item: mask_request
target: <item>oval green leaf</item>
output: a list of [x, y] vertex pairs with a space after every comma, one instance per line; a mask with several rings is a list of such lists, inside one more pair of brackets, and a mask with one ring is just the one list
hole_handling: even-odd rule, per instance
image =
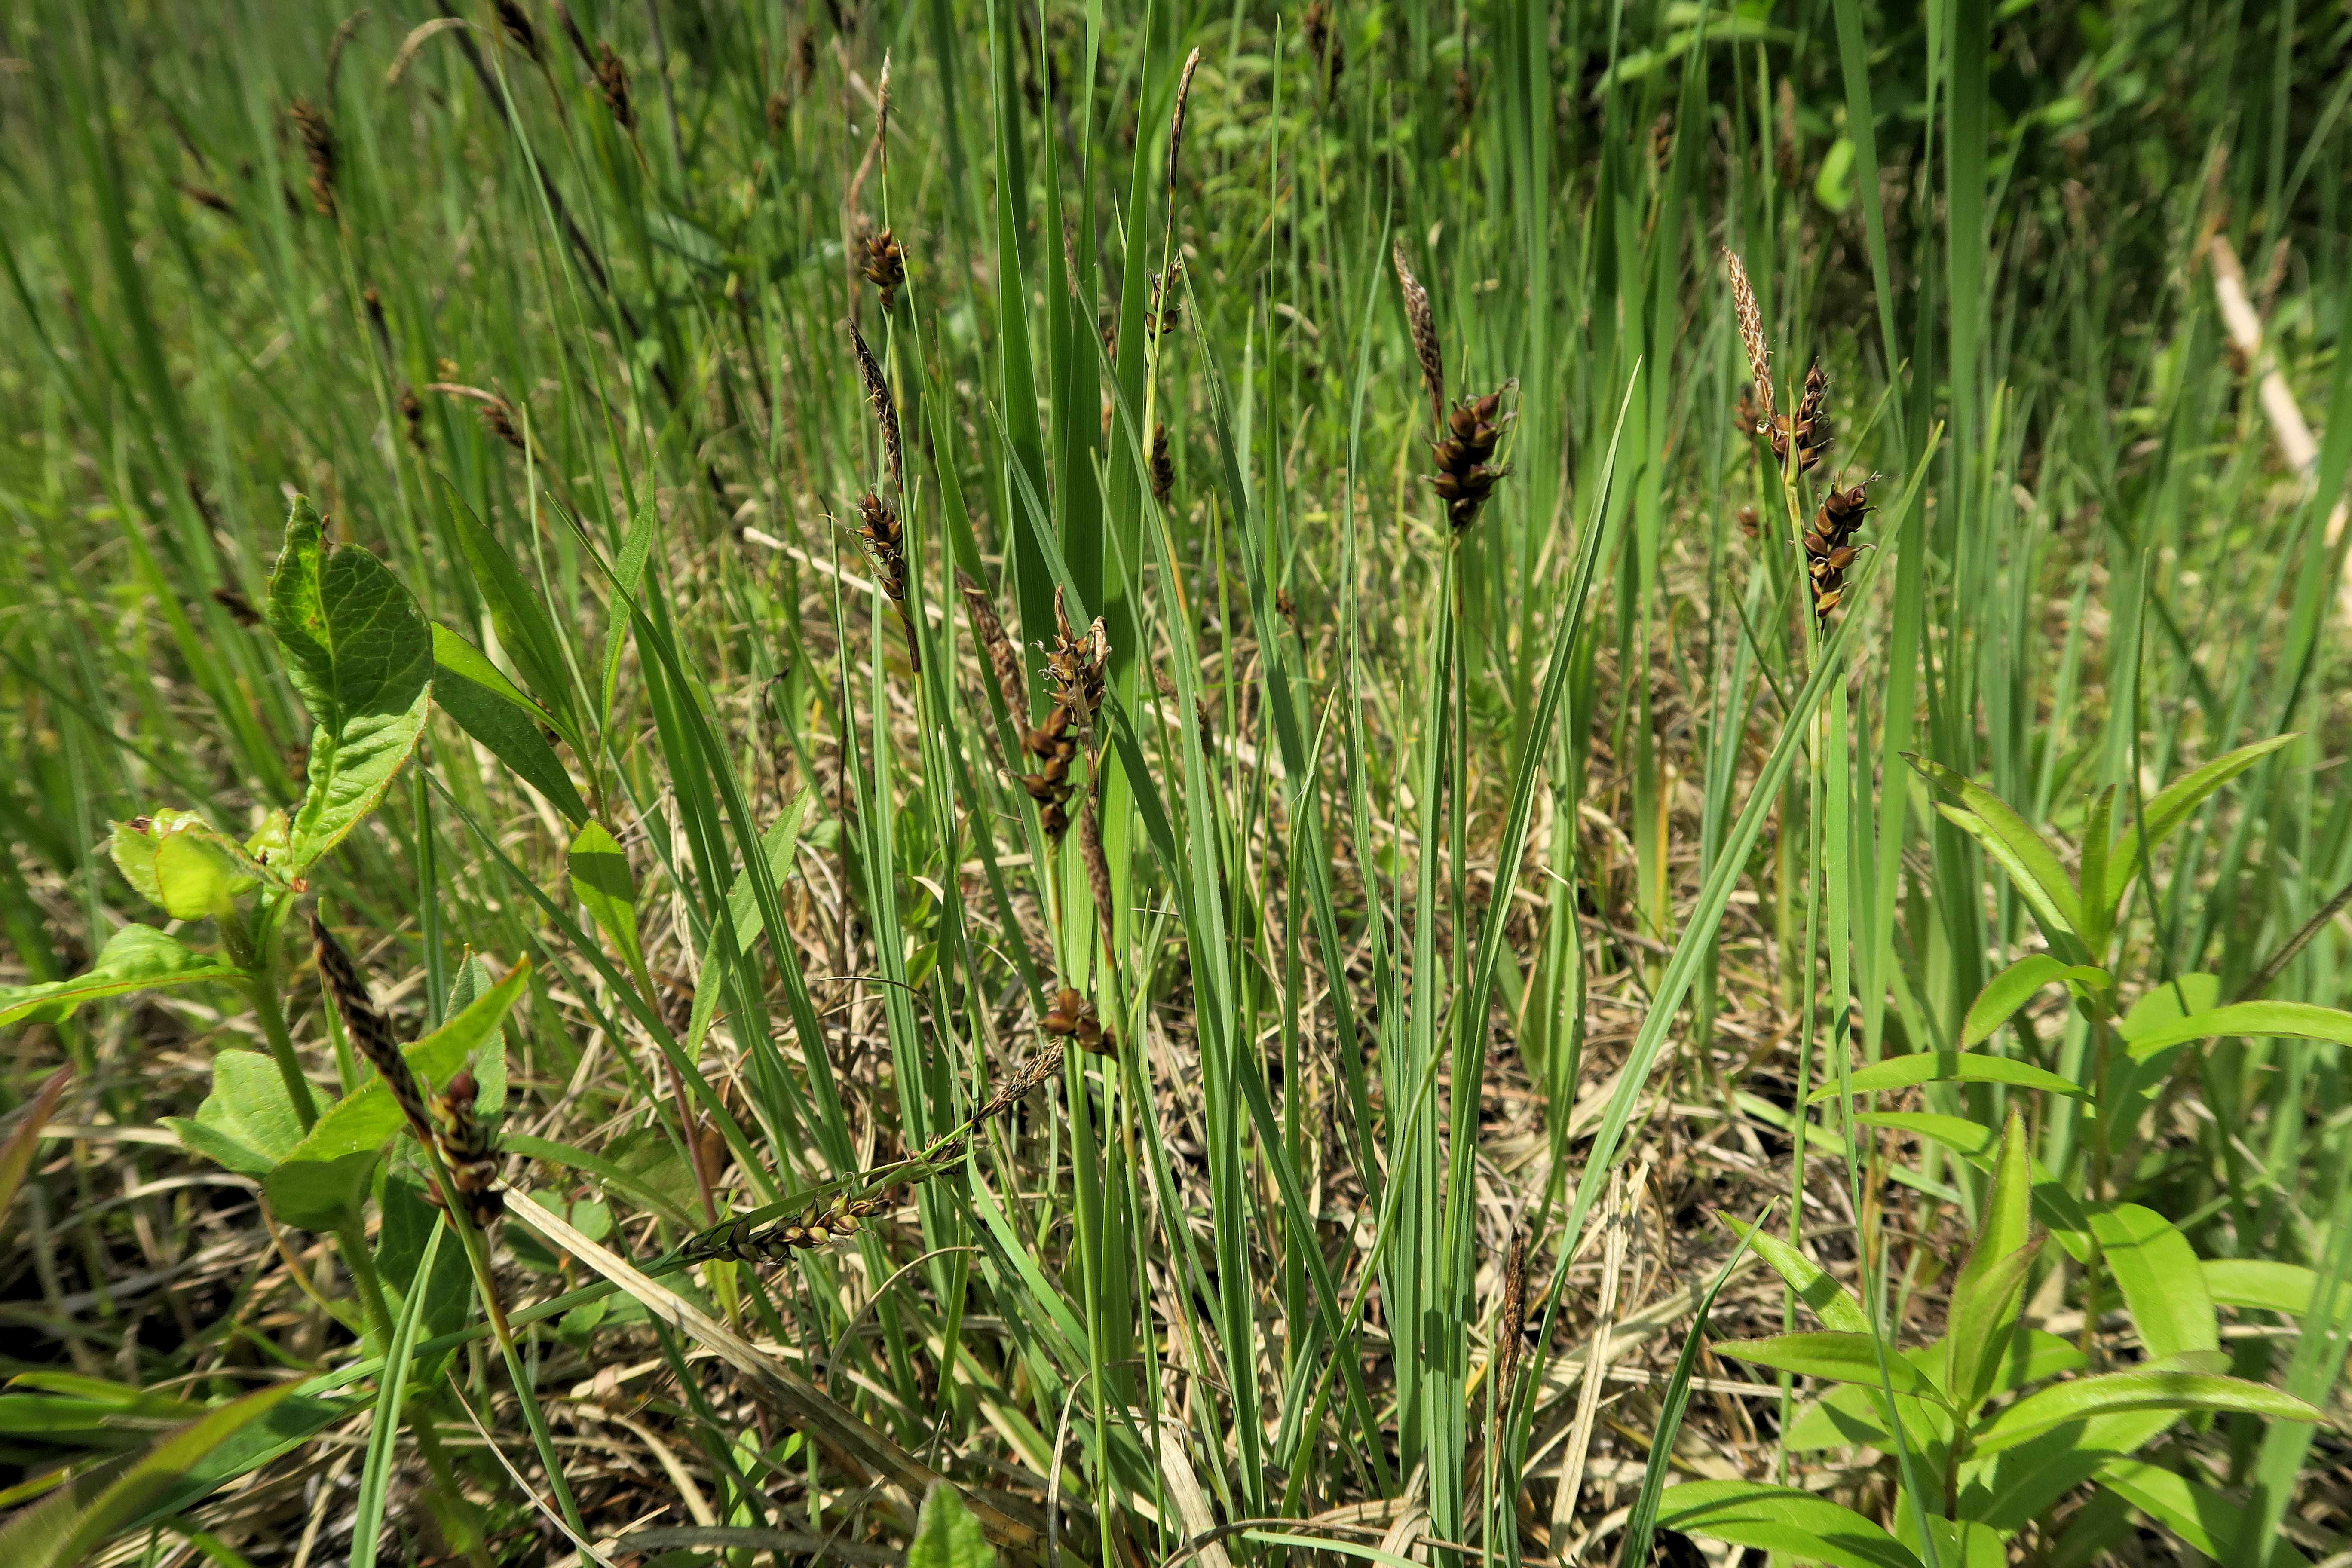
[[68, 980], [0, 989], [0, 1025], [32, 1019], [52, 1023], [69, 1016], [82, 1004], [103, 997], [202, 981], [235, 982], [251, 978], [246, 971], [190, 949], [171, 936], [144, 925], [130, 924], [117, 930], [89, 971]]

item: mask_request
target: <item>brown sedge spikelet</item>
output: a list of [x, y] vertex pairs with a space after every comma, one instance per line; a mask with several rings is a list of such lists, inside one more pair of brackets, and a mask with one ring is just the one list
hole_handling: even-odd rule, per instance
[[1031, 1053], [975, 1111], [974, 1121], [981, 1121], [1007, 1117], [1020, 1102], [1048, 1081], [1066, 1058], [1063, 1040], [1050, 1037], [1044, 1046]]
[[322, 986], [341, 1018], [354, 1048], [374, 1068], [421, 1142], [434, 1141], [433, 1126], [422, 1089], [399, 1047], [388, 1020], [375, 1006], [365, 980], [352, 956], [312, 909], [309, 916], [315, 958]]
[[1833, 423], [1826, 413], [1827, 379], [1818, 359], [1809, 366], [1797, 412], [1791, 420], [1772, 422], [1770, 441], [1775, 454], [1784, 465], [1790, 462], [1792, 445], [1797, 472], [1803, 473], [1816, 467], [1833, 440]]
[[886, 313], [893, 308], [898, 289], [904, 284], [906, 277], [904, 252], [892, 229], [886, 227], [862, 239], [863, 258], [860, 270], [866, 280], [876, 288], [880, 307]]
[[513, 0], [494, 0], [494, 8], [502, 29], [520, 49], [535, 64], [542, 63], [537, 29], [520, 5]]
[[1075, 1044], [1094, 1055], [1114, 1055], [1116, 1050], [1116, 1037], [1103, 1026], [1095, 1005], [1073, 987], [1065, 985], [1057, 991], [1047, 1011], [1041, 1016], [1039, 1029], [1053, 1039]]
[[631, 81], [625, 64], [607, 42], [599, 39], [594, 62], [594, 73], [599, 91], [615, 123], [625, 132], [634, 135], [637, 127], [631, 90]]
[[1028, 712], [1020, 658], [985, 589], [968, 576], [960, 574], [958, 581], [977, 638], [987, 658], [1009, 716], [1016, 725], [1025, 725]]
[[746, 1263], [778, 1260], [794, 1251], [813, 1250], [859, 1232], [865, 1220], [893, 1208], [904, 1200], [905, 1185], [889, 1183], [855, 1195], [844, 1192], [826, 1204], [812, 1205], [796, 1217], [778, 1223], [758, 1224], [747, 1219], [730, 1222], [690, 1238], [677, 1255], [686, 1261], [705, 1261], [722, 1258]]
[[1444, 437], [1432, 445], [1437, 471], [1430, 477], [1432, 485], [1445, 502], [1449, 522], [1458, 535], [1473, 523], [1497, 480], [1508, 470], [1489, 465], [1500, 436], [1502, 391], [1458, 402], [1446, 418]]
[[861, 521], [856, 532], [875, 573], [877, 584], [897, 609], [906, 640], [911, 669], [919, 675], [921, 665], [919, 647], [911, 611], [906, 604], [906, 564], [903, 525], [898, 511], [870, 489], [859, 498], [857, 504]]
[[1437, 330], [1428, 292], [1410, 266], [1402, 242], [1400, 238], [1393, 247], [1392, 258], [1402, 295], [1406, 315], [1423, 383], [1429, 395], [1433, 425], [1442, 431], [1445, 424], [1445, 376]]
[[1113, 886], [1097, 810], [1102, 775], [1098, 767], [1095, 770], [1094, 785], [1082, 807], [1079, 826], [1079, 844], [1090, 895], [1095, 907], [1105, 955], [1116, 953]]
[[483, 404], [479, 412], [482, 422], [491, 434], [518, 453], [528, 455], [528, 443], [515, 419], [516, 409], [504, 396], [495, 396]]
[[849, 327], [866, 395], [876, 416], [882, 436], [888, 475], [893, 491], [904, 495], [900, 428], [894, 399], [885, 376], [854, 321]]
[[504, 1194], [498, 1185], [497, 1150], [476, 1110], [479, 1085], [469, 1068], [456, 1074], [436, 1098], [434, 1108], [438, 1147], [461, 1205], [478, 1229], [488, 1230], [505, 1211]]
[[1845, 489], [1832, 489], [1826, 494], [1801, 541], [1817, 620], [1825, 623], [1843, 600], [1846, 574], [1859, 555], [1861, 548], [1851, 542], [1870, 509], [1866, 480]]
[[[1769, 365], [1769, 353], [1759, 306], [1744, 263], [1737, 253], [1727, 247], [1723, 251], [1733, 294], [1738, 329], [1749, 368], [1756, 406], [1762, 411], [1761, 418], [1769, 419], [1774, 405], [1774, 390]], [[1757, 434], [1769, 434], [1761, 424], [1754, 427]]]
[[1174, 470], [1170, 450], [1169, 432], [1164, 422], [1159, 422], [1155, 427], [1150, 463], [1150, 486], [1155, 500], [1163, 504], [1170, 500], [1174, 480]]
[[1522, 1350], [1528, 1302], [1527, 1236], [1523, 1229], [1514, 1229], [1506, 1266], [1501, 1319], [1496, 1331], [1493, 1383], [1495, 1405], [1498, 1410], [1507, 1412]]
[[297, 96], [287, 110], [299, 135], [310, 171], [309, 187], [314, 209], [322, 216], [334, 216], [337, 211], [334, 192], [338, 165], [338, 146], [331, 126], [324, 112], [306, 98]]
[[1184, 135], [1189, 95], [1195, 74], [1202, 58], [1201, 49], [1196, 47], [1188, 56], [1181, 71], [1172, 115], [1170, 143], [1166, 169], [1166, 189], [1171, 200], [1177, 186], [1180, 162]]
[[373, 335], [380, 351], [388, 361], [394, 358], [394, 348], [380, 292], [374, 286], [363, 289], [362, 299]]
[[223, 586], [212, 589], [210, 597], [224, 608], [240, 626], [251, 628], [261, 625], [263, 617], [243, 593], [232, 587]]

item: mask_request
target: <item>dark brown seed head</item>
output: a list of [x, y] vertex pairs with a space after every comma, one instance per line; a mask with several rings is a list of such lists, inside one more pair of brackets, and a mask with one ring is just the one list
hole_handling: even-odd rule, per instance
[[996, 1089], [975, 1113], [982, 1121], [1007, 1116], [1026, 1096], [1043, 1085], [1059, 1069], [1064, 1058], [1064, 1047], [1059, 1038], [1050, 1040], [1041, 1048], [1032, 1053]]
[[516, 421], [514, 405], [502, 396], [496, 396], [480, 405], [479, 416], [491, 434], [518, 453], [528, 454], [528, 443]]
[[1170, 499], [1174, 480], [1174, 469], [1170, 452], [1168, 429], [1163, 422], [1155, 426], [1150, 460], [1150, 484], [1155, 500], [1163, 504]]
[[890, 228], [884, 228], [862, 240], [864, 255], [861, 270], [866, 280], [877, 288], [881, 308], [887, 312], [893, 307], [898, 290], [906, 279], [903, 249]]
[[1527, 1237], [1524, 1230], [1514, 1231], [1506, 1266], [1501, 1319], [1497, 1328], [1496, 1346], [1495, 1398], [1498, 1407], [1507, 1408], [1523, 1345], [1528, 1300]]
[[857, 535], [867, 550], [879, 584], [887, 595], [895, 602], [903, 601], [905, 591], [905, 560], [903, 552], [903, 530], [897, 511], [870, 489], [859, 498], [857, 504], [861, 521]]
[[855, 351], [866, 394], [880, 428], [890, 482], [894, 491], [904, 496], [899, 425], [894, 399], [880, 368], [854, 321], [850, 328]]
[[1008, 713], [1015, 725], [1025, 726], [1029, 710], [1019, 657], [985, 589], [967, 576], [959, 575], [959, 583], [975, 634], [988, 659]]
[[521, 6], [513, 0], [494, 0], [494, 7], [502, 29], [517, 47], [535, 63], [541, 62], [540, 44], [536, 28]]
[[413, 387], [403, 385], [399, 400], [399, 406], [410, 445], [421, 456], [426, 455], [427, 450], [423, 428], [423, 406]]
[[1202, 50], [1196, 47], [1187, 58], [1181, 72], [1172, 116], [1166, 174], [1166, 187], [1171, 197], [1177, 186], [1178, 173], [1184, 134], [1187, 106], [1193, 78], [1202, 58]]
[[631, 81], [625, 64], [605, 41], [599, 40], [597, 47], [595, 74], [600, 93], [614, 121], [625, 132], [634, 132], [636, 122], [631, 93]]
[[1469, 526], [1506, 470], [1489, 465], [1500, 437], [1500, 392], [1456, 403], [1444, 422], [1445, 435], [1432, 446], [1437, 472], [1429, 477], [1433, 487], [1446, 503], [1449, 521], [1457, 533]]
[[289, 106], [289, 115], [297, 128], [310, 172], [309, 185], [313, 206], [322, 216], [334, 216], [336, 210], [334, 192], [338, 160], [337, 143], [330, 122], [323, 111], [305, 99], [298, 96]]
[[399, 1047], [389, 1022], [374, 1005], [366, 982], [350, 953], [320, 918], [314, 907], [309, 915], [320, 984], [340, 1015], [354, 1047], [376, 1069], [420, 1141], [432, 1141], [435, 1136], [424, 1093]]
[[233, 588], [225, 586], [214, 589], [210, 596], [226, 610], [240, 626], [249, 627], [259, 626], [263, 618], [243, 594]]
[[1444, 374], [1442, 353], [1429, 295], [1410, 265], [1401, 238], [1393, 247], [1392, 260], [1399, 279], [1409, 327], [1425, 390], [1429, 396], [1433, 424], [1443, 430], [1446, 423], [1444, 405]]

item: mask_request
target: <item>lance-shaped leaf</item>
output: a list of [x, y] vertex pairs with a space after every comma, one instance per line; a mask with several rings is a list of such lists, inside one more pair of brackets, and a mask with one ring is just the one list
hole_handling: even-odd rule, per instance
[[647, 983], [635, 907], [635, 887], [625, 851], [603, 824], [591, 820], [580, 827], [569, 849], [568, 864], [572, 889], [600, 929], [642, 985]]
[[1969, 1051], [1928, 1051], [1892, 1057], [1852, 1074], [1846, 1086], [1830, 1085], [1811, 1092], [1808, 1103], [1816, 1103], [1836, 1097], [1848, 1089], [1854, 1093], [1881, 1092], [1938, 1081], [1993, 1083], [2077, 1096], [2085, 1092], [2081, 1084], [2028, 1063]]
[[2134, 1059], [2145, 1059], [2173, 1047], [2199, 1040], [2238, 1037], [2301, 1038], [2336, 1044], [2352, 1044], [2352, 1012], [2309, 1004], [2286, 1001], [2250, 1001], [2215, 1007], [2126, 1033], [2129, 1053]]
[[1978, 1455], [1993, 1455], [2062, 1426], [2124, 1411], [2210, 1411], [2241, 1413], [2267, 1419], [2315, 1423], [2324, 1420], [2322, 1412], [2301, 1399], [2267, 1384], [2209, 1373], [2155, 1370], [2121, 1372], [2060, 1384], [2030, 1395], [1997, 1414], [1976, 1433], [1973, 1447]]
[[2019, 1296], [2039, 1243], [2031, 1237], [2031, 1164], [2022, 1119], [2013, 1110], [2006, 1124], [1979, 1226], [1978, 1238], [1954, 1283], [1948, 1312], [1946, 1384], [1956, 1407], [1964, 1413], [1974, 1408], [1990, 1389], [1991, 1369], [2003, 1356], [2018, 1313]]
[[[1883, 1378], [1878, 1343], [1869, 1333], [1828, 1331], [1788, 1333], [1756, 1340], [1719, 1342], [1714, 1347], [1717, 1354], [1801, 1375], [1836, 1382], [1880, 1386]], [[1935, 1385], [1916, 1365], [1890, 1353], [1885, 1365], [1885, 1384], [1898, 1394], [1919, 1397], [1938, 1397]]]
[[1788, 1242], [1764, 1232], [1762, 1228], [1718, 1215], [1717, 1219], [1748, 1244], [1778, 1272], [1794, 1293], [1811, 1308], [1827, 1329], [1864, 1336], [1871, 1332], [1870, 1320], [1859, 1301], [1835, 1279]]
[[553, 805], [575, 827], [588, 820], [589, 812], [559, 757], [541, 732], [542, 723], [552, 727], [550, 716], [496, 668], [483, 653], [460, 635], [436, 623], [432, 627], [436, 668], [433, 696], [436, 704], [507, 767]]
[[2009, 965], [1989, 982], [1967, 1013], [1958, 1045], [1964, 1050], [1990, 1037], [2037, 993], [2052, 984], [2064, 983], [2076, 995], [2104, 989], [2113, 983], [2107, 971], [2095, 966], [2068, 964], [2048, 954], [2031, 954]]
[[1877, 1524], [1843, 1506], [1799, 1489], [1744, 1481], [1703, 1481], [1667, 1488], [1661, 1497], [1657, 1525], [1695, 1536], [1850, 1568], [1919, 1568], [1918, 1557]]
[[147, 926], [131, 923], [116, 931], [89, 970], [71, 979], [0, 989], [0, 1025], [32, 1019], [53, 1022], [68, 1017], [82, 1004], [106, 996], [205, 981], [234, 982], [250, 979], [246, 971], [186, 947], [173, 937]]
[[285, 657], [288, 676], [314, 721], [306, 794], [291, 822], [289, 873], [299, 873], [330, 851], [380, 804], [424, 731], [434, 664], [431, 634], [409, 591], [369, 552], [353, 547], [326, 548], [319, 518], [305, 500], [296, 499], [271, 584], [268, 620]]
[[2219, 1348], [2219, 1326], [2202, 1268], [2189, 1242], [2174, 1226], [2154, 1211], [2137, 1205], [2118, 1204], [2089, 1211], [2089, 1222], [2149, 1355], [2158, 1358]]
[[2145, 803], [2143, 826], [2126, 828], [2110, 847], [2105, 859], [2104, 903], [2111, 917], [2145, 860], [2189, 818], [2198, 807], [2221, 786], [2272, 753], [2301, 738], [2298, 733], [2290, 732], [2239, 748], [2196, 769]]
[[2024, 818], [1997, 795], [1940, 763], [1906, 752], [1912, 766], [1935, 785], [1961, 802], [1958, 806], [1938, 804], [1943, 815], [1975, 838], [2007, 872], [2046, 926], [2071, 935], [2081, 932], [2083, 923], [2080, 900], [2053, 847]]

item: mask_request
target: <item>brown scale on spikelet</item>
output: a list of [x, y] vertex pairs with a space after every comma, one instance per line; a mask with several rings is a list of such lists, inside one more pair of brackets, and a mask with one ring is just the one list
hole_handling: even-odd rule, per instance
[[906, 564], [903, 525], [897, 510], [869, 489], [856, 502], [861, 521], [856, 534], [865, 550], [878, 585], [897, 609], [905, 635], [911, 669], [919, 674], [921, 665], [918, 639], [910, 611], [906, 604]]
[[1020, 1102], [1049, 1080], [1065, 1060], [1065, 1048], [1061, 1038], [1050, 1038], [1045, 1046], [1032, 1053], [992, 1094], [976, 1111], [974, 1120], [982, 1121], [1008, 1116]]
[[[1050, 711], [1041, 723], [1024, 729], [1022, 751], [1037, 763], [1036, 771], [1022, 775], [1018, 782], [1040, 809], [1041, 825], [1049, 836], [1058, 840], [1069, 827], [1068, 804], [1076, 790], [1073, 772], [1080, 749], [1080, 732], [1090, 729], [1103, 698], [1108, 657], [1105, 624], [1098, 616], [1086, 634], [1080, 637], [1066, 617], [1061, 594], [1056, 592], [1056, 614], [1061, 628], [1055, 645], [1047, 652], [1047, 673], [1054, 689]], [[1018, 720], [1026, 704], [1013, 714]]]
[[854, 1195], [845, 1191], [828, 1203], [813, 1205], [793, 1219], [762, 1225], [748, 1218], [731, 1222], [693, 1237], [679, 1248], [677, 1256], [689, 1262], [725, 1258], [742, 1262], [774, 1261], [797, 1251], [813, 1250], [857, 1233], [866, 1220], [895, 1208], [906, 1199], [906, 1184], [887, 1184]]
[[[434, 1110], [438, 1147], [463, 1209], [478, 1229], [488, 1230], [504, 1212], [505, 1198], [498, 1184], [497, 1150], [475, 1109], [480, 1088], [470, 1069], [463, 1069], [451, 1079], [435, 1102]], [[437, 1192], [431, 1194], [436, 1203], [444, 1200]]]
[[1102, 835], [1097, 805], [1102, 776], [1098, 768], [1094, 773], [1095, 787], [1082, 807], [1079, 825], [1081, 856], [1096, 912], [1104, 952], [1107, 955], [1116, 952], [1113, 889], [1109, 866]]
[[785, 90], [780, 87], [771, 93], [765, 104], [765, 116], [767, 126], [772, 135], [780, 135], [785, 127], [790, 109], [790, 100]]
[[313, 206], [322, 216], [335, 216], [336, 207], [334, 191], [338, 163], [337, 142], [325, 113], [304, 98], [296, 97], [287, 110], [299, 135], [310, 173], [309, 186]]
[[1832, 489], [1826, 495], [1802, 541], [1816, 616], [1824, 623], [1842, 602], [1846, 574], [1861, 552], [1851, 541], [1870, 509], [1865, 480], [1846, 489]]
[[903, 285], [906, 276], [903, 248], [891, 229], [886, 227], [860, 241], [864, 255], [861, 268], [864, 278], [877, 289], [880, 305], [885, 313], [893, 308], [898, 288]]
[[495, 395], [481, 405], [479, 415], [484, 426], [492, 435], [517, 452], [528, 455], [528, 444], [516, 421], [516, 409], [504, 396]]
[[[1181, 325], [1182, 303], [1175, 292], [1174, 284], [1178, 263], [1171, 258], [1165, 277], [1155, 275], [1148, 280], [1152, 305], [1144, 314], [1147, 342], [1156, 342], [1164, 332]], [[1107, 340], [1107, 343], [1115, 344], [1114, 337]]]
[[236, 208], [223, 194], [211, 188], [180, 181], [177, 188], [191, 200], [221, 216], [234, 219], [237, 216]]
[[1523, 1229], [1515, 1229], [1507, 1259], [1501, 1320], [1496, 1331], [1494, 1385], [1496, 1408], [1507, 1411], [1522, 1351], [1528, 1303], [1527, 1235]]
[[1769, 441], [1776, 457], [1787, 466], [1793, 447], [1797, 472], [1803, 473], [1814, 468], [1833, 440], [1833, 423], [1826, 414], [1827, 379], [1818, 360], [1809, 367], [1796, 415], [1791, 420], [1771, 419]]
[[356, 963], [312, 909], [309, 917], [321, 986], [340, 1014], [354, 1048], [374, 1067], [419, 1141], [431, 1141], [435, 1136], [424, 1093], [399, 1047], [388, 1020], [377, 1008]]
[[1449, 521], [1457, 534], [1468, 528], [1507, 469], [1495, 468], [1489, 463], [1500, 437], [1501, 391], [1456, 403], [1447, 418], [1444, 437], [1433, 445], [1437, 471], [1430, 477], [1433, 488], [1446, 503]]
[[1393, 247], [1392, 260], [1400, 282], [1408, 324], [1425, 389], [1429, 396], [1433, 425], [1442, 431], [1445, 426], [1445, 380], [1442, 353], [1430, 297], [1410, 266], [1402, 238]]
[[1744, 352], [1750, 369], [1751, 384], [1746, 395], [1751, 398], [1757, 420], [1749, 426], [1756, 435], [1769, 435], [1769, 423], [1774, 405], [1774, 390], [1759, 301], [1740, 256], [1726, 247], [1723, 252], [1733, 293], [1737, 323]]
[[1024, 677], [1019, 657], [985, 589], [966, 575], [960, 574], [958, 580], [977, 638], [987, 658], [1009, 716], [1016, 725], [1025, 725], [1029, 706], [1024, 693]]
[[1154, 432], [1150, 468], [1151, 490], [1156, 500], [1163, 504], [1170, 500], [1174, 481], [1174, 468], [1170, 451], [1169, 435], [1166, 424], [1158, 423]]
[[1758, 508], [1752, 505], [1742, 505], [1735, 511], [1734, 520], [1739, 531], [1746, 537], [1753, 541], [1760, 536], [1760, 515]]
[[1073, 1043], [1092, 1054], [1115, 1055], [1117, 1037], [1103, 1026], [1095, 1005], [1074, 988], [1066, 985], [1058, 990], [1047, 1011], [1041, 1017], [1039, 1026], [1044, 1033], [1056, 1040]]
[[614, 120], [625, 132], [635, 134], [636, 121], [631, 92], [631, 80], [625, 65], [607, 42], [599, 40], [594, 64], [594, 72], [600, 94]]

